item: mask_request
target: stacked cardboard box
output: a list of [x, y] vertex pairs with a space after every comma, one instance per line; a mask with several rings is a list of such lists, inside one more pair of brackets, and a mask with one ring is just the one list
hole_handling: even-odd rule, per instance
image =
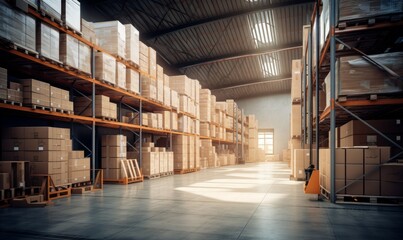
[[179, 100], [179, 96], [178, 92], [174, 91], [176, 90], [171, 90], [171, 107], [174, 109], [179, 110], [180, 101]]
[[53, 109], [58, 109], [71, 112], [72, 113], [74, 109], [73, 107], [73, 103], [74, 102], [70, 101], [70, 96], [69, 91], [62, 89], [56, 87], [50, 86], [50, 107], [55, 108]]
[[208, 137], [212, 136], [210, 134], [210, 126], [214, 126], [215, 125], [211, 125], [208, 123], [200, 123], [200, 135]]
[[172, 137], [173, 142], [172, 143], [172, 148], [174, 153], [174, 169], [177, 170], [184, 170], [189, 168], [188, 164], [189, 160], [188, 157], [190, 156], [188, 155], [189, 149], [189, 137], [187, 136], [180, 135], [176, 135]]
[[0, 67], [0, 99], [6, 99], [7, 92], [8, 80], [8, 70]]
[[[403, 173], [402, 164], [396, 163], [388, 163], [390, 156], [390, 147], [356, 147], [354, 148], [337, 148], [335, 162], [335, 190], [336, 194], [360, 195], [377, 196], [403, 196], [402, 188], [398, 187], [403, 181], [401, 177]], [[332, 191], [330, 180], [330, 149], [320, 149], [320, 182], [322, 187], [328, 191]]]
[[249, 149], [248, 154], [249, 154], [248, 158], [248, 162], [257, 162], [258, 160], [258, 122], [255, 116], [256, 115], [248, 115], [246, 118], [247, 124], [249, 127], [249, 140], [248, 138], [249, 145]]
[[162, 118], [162, 128], [165, 129], [171, 129], [171, 119], [172, 121], [171, 112], [169, 111], [161, 111], [156, 113], [161, 114]]
[[164, 101], [164, 79], [163, 68], [159, 65], [157, 65], [156, 83], [157, 93], [157, 98], [156, 98], [159, 102], [163, 103]]
[[157, 65], [156, 52], [153, 48], [149, 47], [148, 48], [148, 71], [149, 75], [155, 79], [157, 78]]
[[148, 63], [149, 65], [149, 55], [148, 46], [143, 43], [144, 42], [139, 41], [139, 62], [140, 70], [143, 72], [148, 74], [149, 72]]
[[0, 17], [1, 21], [0, 30], [0, 37], [4, 39], [8, 40], [19, 45], [20, 46], [35, 52], [36, 44], [36, 29], [36, 23], [34, 18], [12, 7], [5, 1], [0, 1]]
[[81, 15], [80, 2], [77, 0], [64, 0], [62, 6], [62, 19], [66, 25], [70, 28], [74, 29], [76, 31], [81, 32]]
[[120, 62], [116, 62], [116, 82], [117, 86], [121, 88], [126, 89], [126, 79], [127, 75], [126, 68], [125, 64], [124, 64]]
[[140, 76], [138, 72], [132, 69], [128, 68], [126, 68], [126, 89], [132, 92], [139, 94], [140, 92]]
[[211, 99], [210, 108], [211, 112], [210, 114], [211, 122], [216, 123], [217, 123], [216, 114], [216, 96], [212, 95], [211, 94]]
[[[64, 33], [60, 33], [60, 61], [68, 66], [82, 71], [88, 74], [92, 73], [91, 72], [91, 50], [89, 46], [73, 37]], [[97, 55], [99, 54], [101, 53], [97, 53]]]
[[57, 18], [55, 19], [61, 20], [62, 14], [62, 1], [44, 0], [42, 0], [40, 3], [40, 9], [45, 12], [52, 17]]
[[301, 60], [293, 60], [292, 63], [292, 71], [291, 94], [291, 102], [292, 100], [291, 117], [290, 138], [295, 138], [301, 135], [301, 102], [300, 104], [301, 96]]
[[216, 152], [216, 148], [212, 145], [212, 140], [203, 139], [199, 141], [201, 142], [200, 152], [200, 162], [201, 168], [211, 168], [218, 167], [219, 165], [218, 156]]
[[23, 79], [20, 81], [23, 87], [23, 103], [28, 105], [32, 105], [46, 107], [50, 107], [50, 85], [47, 83], [43, 82], [33, 79]]
[[[117, 119], [117, 105], [114, 103], [110, 102], [110, 101], [109, 97], [101, 95], [96, 95], [95, 98], [95, 117], [101, 117], [108, 118]], [[90, 95], [89, 97], [75, 97], [74, 100], [74, 112], [79, 115], [92, 117], [93, 114], [91, 105], [92, 103]]]
[[92, 22], [89, 22], [82, 18], [81, 21], [81, 29], [83, 38], [87, 39], [89, 41], [94, 44], [98, 45], [98, 40], [97, 40], [93, 24]]
[[227, 99], [226, 102], [226, 104], [227, 114], [232, 117], [235, 117], [236, 113], [237, 105], [235, 101], [231, 99]]
[[116, 60], [114, 57], [103, 52], [97, 52], [95, 56], [95, 77], [96, 79], [106, 81], [115, 85], [116, 83]]
[[70, 139], [70, 129], [47, 127], [16, 127], [6, 129], [4, 136], [2, 150], [3, 160], [7, 159], [12, 160], [24, 160], [30, 162], [30, 169], [32, 174], [39, 174], [50, 175], [55, 185], [62, 185], [68, 183], [68, 154], [72, 149], [72, 142]]
[[126, 41], [125, 39], [126, 45], [125, 49], [126, 53], [125, 56], [127, 60], [133, 63], [138, 65], [140, 64], [139, 59], [140, 46], [139, 39], [139, 32], [134, 26], [130, 24], [126, 24], [125, 26], [124, 24], [125, 30]]
[[310, 150], [308, 149], [296, 149], [292, 150], [294, 151], [292, 162], [293, 166], [294, 166], [292, 172], [292, 178], [295, 180], [305, 180], [305, 169], [309, 166], [310, 162], [310, 154], [309, 156]]
[[180, 75], [176, 76], [170, 76], [169, 84], [171, 89], [174, 90], [180, 94], [189, 97], [191, 97], [195, 94], [192, 94], [192, 80], [187, 77], [188, 76], [183, 75]]
[[175, 112], [171, 112], [171, 121], [170, 119], [171, 125], [171, 130], [175, 131], [179, 130], [178, 121], [178, 114]]
[[156, 80], [143, 75], [140, 76], [141, 84], [141, 92], [142, 96], [143, 96], [150, 99], [156, 100], [157, 96], [157, 86]]
[[100, 22], [94, 23], [94, 29], [100, 45], [104, 50], [111, 54], [116, 55], [124, 59], [126, 58], [126, 30], [124, 26], [118, 21], [110, 21], [108, 22]]
[[68, 182], [72, 183], [76, 183], [90, 181], [90, 173], [91, 165], [90, 158], [86, 158], [84, 155], [84, 151], [70, 151], [68, 157], [68, 163], [69, 167], [68, 178]]
[[[23, 101], [23, 87], [21, 84], [13, 82], [10, 82], [10, 86], [8, 90], [7, 88], [6, 94], [7, 92], [7, 100], [14, 102], [22, 103]], [[0, 99], [3, 99], [4, 96], [0, 96]], [[3, 90], [1, 89], [0, 89], [1, 92]], [[1, 93], [0, 95], [2, 95]]]
[[101, 141], [102, 139], [102, 167], [104, 170], [104, 179], [118, 180], [127, 177], [126, 172], [125, 174], [124, 169], [122, 166], [122, 161], [127, 159], [126, 145], [127, 143], [127, 137], [123, 135], [103, 135]]
[[200, 120], [203, 121], [207, 122], [211, 122], [211, 106], [212, 108], [211, 100], [212, 102], [211, 95], [211, 91], [208, 89], [201, 89], [200, 94]]
[[36, 50], [44, 57], [59, 61], [60, 58], [59, 53], [59, 49], [60, 37], [59, 30], [48, 25], [42, 22], [43, 23], [38, 24], [38, 26], [36, 30], [37, 32]]
[[142, 169], [143, 175], [147, 177], [151, 177], [157, 175], [166, 173], [170, 173], [174, 171], [174, 153], [166, 151], [166, 149], [161, 147], [155, 147], [154, 143], [150, 142], [145, 142], [147, 143], [143, 143], [142, 152], [143, 159], [142, 160]]

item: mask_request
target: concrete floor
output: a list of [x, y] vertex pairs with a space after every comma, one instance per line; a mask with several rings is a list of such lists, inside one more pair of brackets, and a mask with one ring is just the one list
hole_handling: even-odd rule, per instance
[[367, 239], [402, 239], [403, 208], [399, 207], [388, 207], [332, 204], [326, 201], [322, 202], [317, 201], [315, 196], [303, 194], [302, 183], [287, 180], [290, 172], [284, 163], [260, 163], [210, 169], [195, 173], [162, 178], [126, 186], [118, 185], [106, 185], [104, 191], [54, 201], [55, 205], [37, 209], [0, 209], [0, 239], [182, 239], [219, 239]]

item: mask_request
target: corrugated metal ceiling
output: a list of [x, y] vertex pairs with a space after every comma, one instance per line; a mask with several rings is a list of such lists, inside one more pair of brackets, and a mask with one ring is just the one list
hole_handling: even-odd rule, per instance
[[[231, 98], [235, 99], [264, 94], [290, 91], [291, 60], [301, 58], [302, 34], [302, 26], [309, 23], [314, 1], [302, 0], [298, 1], [266, 0], [156, 0], [139, 0], [135, 1], [123, 0], [108, 1], [104, 0], [81, 0], [85, 5], [94, 7], [109, 20], [117, 19], [123, 23], [132, 23], [140, 32], [141, 39], [148, 45], [156, 49], [159, 54], [169, 65], [192, 78], [199, 80], [203, 87], [213, 89], [218, 99]], [[266, 83], [247, 85], [253, 83], [262, 81]]]

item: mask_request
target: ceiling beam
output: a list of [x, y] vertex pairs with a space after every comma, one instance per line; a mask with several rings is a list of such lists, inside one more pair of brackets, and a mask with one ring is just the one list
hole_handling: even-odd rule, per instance
[[258, 5], [248, 9], [243, 9], [241, 10], [209, 17], [188, 22], [184, 24], [175, 26], [171, 28], [165, 29], [159, 31], [147, 33], [143, 34], [145, 40], [149, 40], [160, 37], [167, 34], [183, 30], [189, 28], [193, 28], [193, 27], [202, 25], [217, 21], [228, 19], [233, 17], [237, 17], [265, 11], [272, 9], [297, 5], [309, 3], [313, 3], [315, 0], [288, 0], [288, 1], [262, 5]]
[[210, 58], [200, 59], [196, 61], [180, 63], [175, 65], [174, 67], [178, 69], [183, 69], [197, 66], [215, 63], [220, 62], [235, 60], [243, 58], [253, 57], [267, 54], [285, 51], [291, 50], [298, 49], [302, 48], [301, 42], [295, 42], [297, 43], [293, 43], [285, 45], [280, 45], [272, 47], [260, 48], [252, 50], [245, 51], [229, 54], [217, 56]]
[[221, 91], [233, 89], [245, 87], [257, 85], [269, 83], [272, 83], [284, 81], [291, 80], [291, 77], [288, 77], [284, 78], [268, 79], [264, 79], [257, 81], [255, 81], [250, 83], [240, 84], [232, 86], [221, 88], [213, 89], [210, 91]]

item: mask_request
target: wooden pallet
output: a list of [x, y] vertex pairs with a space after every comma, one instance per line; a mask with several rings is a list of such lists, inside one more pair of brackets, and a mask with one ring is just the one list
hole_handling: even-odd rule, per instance
[[35, 110], [38, 110], [36, 109], [40, 110], [51, 111], [52, 109], [52, 108], [48, 106], [44, 106], [33, 104], [26, 104], [26, 106], [30, 107]]
[[86, 186], [74, 187], [71, 189], [71, 193], [74, 194], [83, 194], [88, 193], [93, 191], [93, 187], [92, 185], [88, 185]]
[[135, 68], [135, 69], [139, 69], [140, 67], [138, 64], [133, 62], [134, 61], [128, 60], [127, 59], [127, 64]]
[[91, 77], [91, 74], [83, 71], [68, 64], [64, 62], [63, 61], [63, 65], [62, 65], [66, 70], [74, 72], [78, 74], [83, 75], [87, 77]]
[[110, 121], [117, 122], [117, 119], [116, 118], [106, 117], [98, 117], [101, 119], [105, 121]]
[[161, 174], [153, 174], [151, 175], [144, 175], [144, 178], [147, 179], [157, 179], [161, 177]]
[[47, 12], [41, 9], [39, 12], [42, 16], [42, 17], [46, 17], [50, 19], [52, 22], [56, 22], [57, 23], [61, 26], [64, 26], [64, 24], [62, 20], [56, 17], [55, 17]]
[[36, 51], [32, 49], [30, 49], [26, 47], [16, 43], [10, 41], [10, 40], [0, 37], [0, 42], [8, 48], [24, 53], [24, 54], [32, 56], [36, 58], [39, 58], [39, 53]]
[[170, 172], [168, 172], [160, 173], [161, 177], [165, 177], [174, 175], [174, 172], [172, 171]]
[[185, 174], [195, 172], [198, 170], [196, 168], [192, 168], [190, 169], [174, 169], [174, 174]]
[[40, 54], [39, 53], [39, 58], [43, 61], [49, 62], [49, 63], [60, 66], [61, 67], [65, 66], [64, 65], [62, 62], [55, 59], [54, 59], [44, 56]]
[[6, 99], [2, 99], [1, 102], [7, 104], [18, 106], [22, 106], [22, 103], [20, 102], [11, 101]]
[[106, 183], [119, 184], [123, 184], [125, 185], [133, 183], [142, 182], [144, 181], [144, 177], [142, 174], [137, 161], [136, 159], [126, 159], [121, 161], [122, 170], [124, 177], [120, 179], [104, 179], [103, 181]]
[[106, 80], [102, 79], [100, 79], [96, 78], [96, 79], [105, 84], [110, 86], [114, 87], [118, 86], [114, 83], [112, 83]]
[[57, 112], [71, 115], [75, 113], [72, 111], [67, 110], [53, 107], [51, 109], [52, 112]]

